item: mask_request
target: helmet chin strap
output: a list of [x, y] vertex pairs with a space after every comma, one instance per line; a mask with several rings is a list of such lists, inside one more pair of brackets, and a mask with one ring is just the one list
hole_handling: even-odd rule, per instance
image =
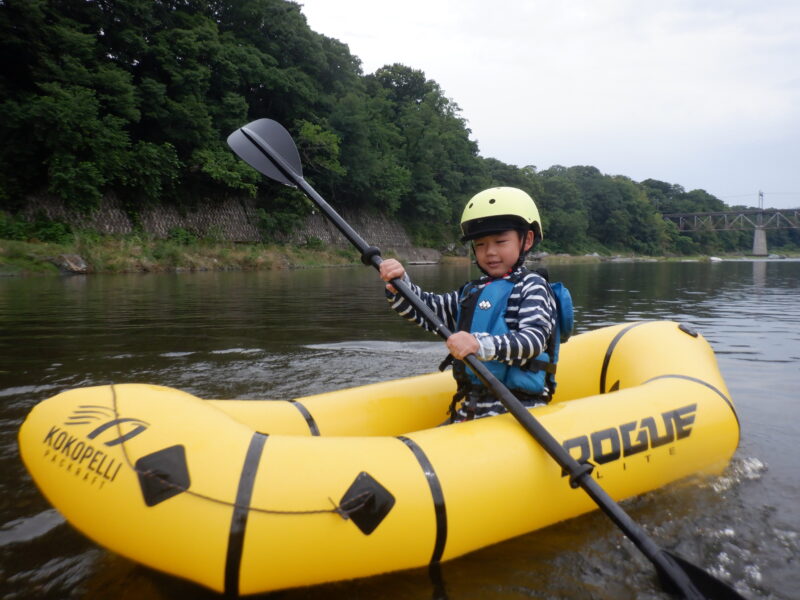
[[524, 250], [524, 248], [527, 236], [527, 232], [521, 236], [520, 252], [518, 260], [512, 268], [512, 272], [518, 268], [524, 265], [528, 253], [533, 246], [533, 244], [529, 250]]

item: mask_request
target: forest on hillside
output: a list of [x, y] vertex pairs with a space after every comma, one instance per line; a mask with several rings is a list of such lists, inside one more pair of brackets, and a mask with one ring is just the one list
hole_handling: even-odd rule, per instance
[[[544, 249], [551, 252], [625, 251], [646, 254], [688, 253], [745, 250], [751, 246], [752, 232], [705, 232], [683, 235], [660, 215], [672, 212], [708, 212], [728, 209], [722, 201], [702, 190], [687, 191], [678, 184], [608, 175], [591, 166], [520, 167], [482, 156], [457, 103], [421, 70], [402, 64], [387, 65], [368, 75], [345, 43], [311, 31], [298, 3], [281, 0], [0, 0], [0, 225], [11, 222], [32, 194], [54, 194], [75, 211], [91, 212], [106, 194], [114, 193], [133, 216], [144, 204], [165, 203], [188, 207], [199, 198], [256, 197], [264, 236], [296, 227], [312, 206], [295, 190], [266, 180], [233, 155], [224, 142], [230, 132], [251, 120], [267, 116], [287, 126], [298, 146], [308, 181], [336, 208], [378, 211], [401, 220], [419, 245], [443, 246], [455, 239], [461, 208], [473, 193], [496, 184], [524, 188], [536, 199], [543, 216], [545, 235]], [[797, 230], [770, 231], [770, 247], [800, 247]]]

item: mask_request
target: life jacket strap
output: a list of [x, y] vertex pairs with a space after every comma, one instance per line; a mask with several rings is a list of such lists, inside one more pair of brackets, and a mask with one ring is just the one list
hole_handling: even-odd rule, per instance
[[[453, 397], [448, 410], [450, 417], [450, 423], [454, 423], [458, 417], [459, 404], [461, 409], [466, 416], [465, 420], [467, 421], [475, 419], [477, 414], [477, 402], [483, 401], [492, 396], [491, 392], [482, 385], [479, 386], [468, 383], [459, 384], [456, 392]], [[536, 394], [530, 394], [520, 390], [510, 390], [513, 395], [526, 407], [532, 407], [549, 403], [552, 398], [552, 394], [548, 393]]]
[[526, 368], [531, 371], [544, 371], [554, 376], [556, 373], [557, 368], [557, 364], [546, 361], [536, 359], [532, 359], [526, 364]]
[[459, 383], [457, 390], [453, 397], [448, 410], [451, 423], [455, 422], [458, 415], [458, 410], [459, 404], [463, 403], [461, 407], [466, 416], [467, 421], [474, 419], [477, 413], [477, 402], [491, 395], [487, 388], [483, 386], [474, 386], [469, 383]]
[[445, 371], [446, 369], [454, 363], [455, 359], [452, 354], [448, 354], [441, 362], [438, 367], [438, 370], [441, 372]]

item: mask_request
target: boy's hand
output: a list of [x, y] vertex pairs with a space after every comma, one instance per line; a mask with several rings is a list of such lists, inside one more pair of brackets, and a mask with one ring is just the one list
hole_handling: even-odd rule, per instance
[[[382, 261], [379, 267], [379, 272], [381, 279], [387, 282], [391, 281], [392, 279], [401, 278], [405, 275], [405, 270], [402, 264], [395, 259], [387, 259]], [[386, 287], [392, 294], [396, 294], [397, 290], [392, 285], [387, 283]]]
[[462, 361], [468, 354], [476, 354], [480, 347], [478, 340], [470, 333], [464, 331], [460, 331], [452, 334], [447, 340], [446, 343], [448, 349], [454, 358]]

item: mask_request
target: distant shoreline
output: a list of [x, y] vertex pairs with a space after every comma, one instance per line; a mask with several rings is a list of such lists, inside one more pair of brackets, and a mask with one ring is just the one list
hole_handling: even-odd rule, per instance
[[[160, 273], [222, 271], [289, 270], [293, 269], [343, 267], [361, 264], [356, 250], [289, 245], [212, 243], [201, 241], [185, 244], [162, 240], [142, 240], [138, 238], [103, 238], [90, 241], [78, 239], [75, 244], [59, 244], [0, 240], [0, 277], [72, 274]], [[768, 257], [753, 257], [742, 254], [731, 254], [715, 256], [680, 256], [660, 257], [627, 255], [576, 255], [539, 253], [531, 256], [528, 264], [537, 265], [613, 262], [714, 262], [718, 260], [760, 260], [798, 256], [793, 254], [772, 255]], [[438, 264], [470, 264], [470, 257], [443, 255]], [[410, 264], [436, 264], [430, 261], [420, 262], [406, 261]]]

